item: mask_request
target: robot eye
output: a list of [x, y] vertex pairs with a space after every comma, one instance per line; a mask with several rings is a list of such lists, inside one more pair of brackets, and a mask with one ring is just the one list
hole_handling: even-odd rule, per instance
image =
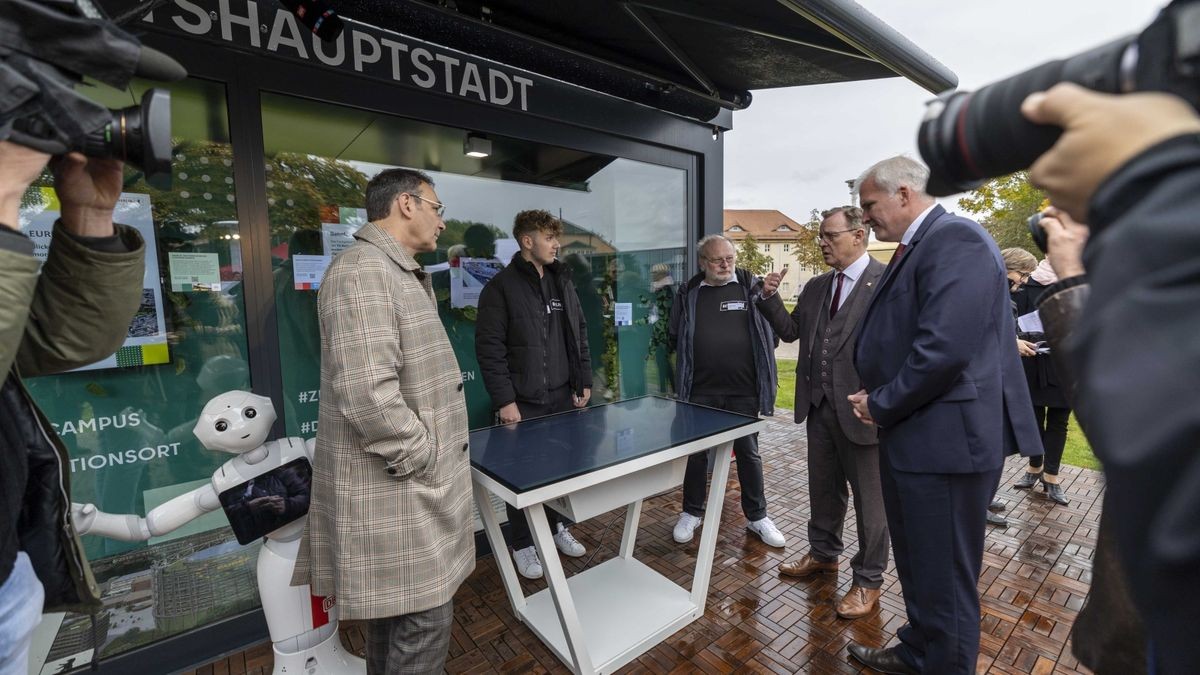
[[243, 414], [245, 418], [249, 419], [253, 419], [257, 416], [257, 412], [254, 408], [250, 407], [245, 410]]
[[227, 430], [229, 425], [225, 420], [219, 420], [215, 423], [215, 427], [218, 432], [223, 432]]

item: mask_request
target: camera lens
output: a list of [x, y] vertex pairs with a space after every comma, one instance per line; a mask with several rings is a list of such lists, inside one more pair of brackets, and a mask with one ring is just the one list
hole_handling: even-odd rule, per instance
[[931, 103], [918, 132], [918, 149], [931, 170], [928, 192], [936, 196], [944, 196], [976, 188], [985, 180], [1027, 168], [1033, 161], [1051, 147], [1061, 134], [1060, 127], [1030, 123], [1020, 112], [1020, 105], [1030, 93], [1045, 90], [1060, 82], [1071, 81], [1096, 91], [1115, 92], [1120, 89], [1122, 72], [1121, 59], [1134, 39], [1127, 37], [1065, 60], [1053, 61], [985, 87], [975, 92], [958, 92], [941, 97]]
[[1032, 215], [1027, 219], [1027, 226], [1032, 239], [1038, 249], [1044, 253], [1048, 253], [1048, 247], [1047, 236], [1044, 228], [1040, 222], [1044, 215], [1040, 212]]
[[88, 156], [119, 159], [133, 164], [145, 172], [147, 182], [159, 189], [169, 189], [171, 176], [171, 147], [170, 92], [163, 89], [150, 89], [143, 96], [140, 104], [117, 110], [111, 110], [112, 120], [102, 128], [88, 135], [81, 149]]

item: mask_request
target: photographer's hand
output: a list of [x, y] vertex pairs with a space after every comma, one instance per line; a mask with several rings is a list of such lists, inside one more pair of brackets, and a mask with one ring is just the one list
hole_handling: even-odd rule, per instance
[[1046, 233], [1047, 241], [1047, 257], [1058, 278], [1067, 278], [1084, 274], [1085, 270], [1082, 258], [1084, 248], [1090, 233], [1088, 226], [1075, 222], [1066, 212], [1051, 206], [1044, 211], [1040, 223]]
[[1180, 98], [1163, 93], [1142, 93], [1114, 95], [1093, 92], [1072, 83], [1059, 83], [1047, 91], [1033, 93], [1022, 102], [1021, 110], [1025, 117], [1035, 123], [1060, 126], [1065, 130], [1057, 142], [1030, 167], [1030, 182], [1046, 191], [1053, 203], [1062, 208], [1078, 221], [1086, 221], [1088, 204], [1093, 193], [1105, 178], [1139, 153], [1160, 142], [1179, 135], [1200, 132], [1200, 120], [1193, 108]]
[[111, 236], [115, 233], [112, 217], [113, 210], [121, 192], [123, 180], [123, 165], [119, 160], [90, 158], [78, 153], [72, 153], [63, 156], [55, 157], [51, 164], [55, 177], [55, 188], [62, 206], [62, 224], [70, 232], [78, 236], [97, 237]]
[[31, 183], [36, 179], [50, 159], [48, 155], [9, 141], [0, 141], [0, 225], [17, 228], [19, 224], [19, 211], [21, 199]]

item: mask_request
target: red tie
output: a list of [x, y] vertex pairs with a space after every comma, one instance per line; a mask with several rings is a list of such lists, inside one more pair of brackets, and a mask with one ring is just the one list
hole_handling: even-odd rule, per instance
[[892, 258], [891, 262], [897, 261], [903, 254], [908, 245], [900, 243], [895, 250], [894, 254]]
[[841, 294], [843, 285], [843, 281], [845, 277], [844, 273], [838, 272], [836, 275], [836, 286], [833, 295], [833, 299], [829, 311], [829, 318], [833, 319], [839, 308]]

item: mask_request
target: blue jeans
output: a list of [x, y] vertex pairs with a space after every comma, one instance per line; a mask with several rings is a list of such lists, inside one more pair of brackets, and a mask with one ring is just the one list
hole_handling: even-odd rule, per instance
[[18, 552], [14, 567], [7, 580], [0, 587], [0, 675], [26, 675], [28, 668], [28, 654], [34, 630], [41, 620], [44, 597], [43, 588], [34, 571], [26, 553]]

